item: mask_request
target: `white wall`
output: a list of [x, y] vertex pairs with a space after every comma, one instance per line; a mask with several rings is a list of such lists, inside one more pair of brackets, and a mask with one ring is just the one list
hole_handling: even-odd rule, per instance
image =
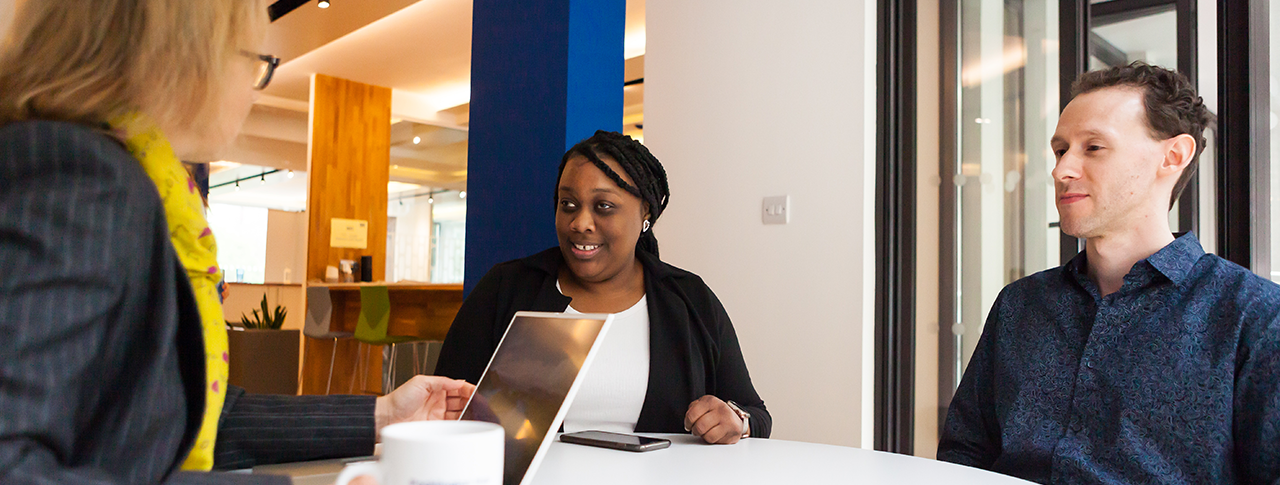
[[16, 4], [14, 0], [0, 0], [0, 42], [3, 42], [3, 40], [8, 33], [9, 27], [15, 14]]
[[[305, 279], [306, 273], [305, 263], [307, 250], [306, 243], [306, 236], [308, 220], [305, 212], [292, 212], [268, 210], [264, 279], [265, 283], [300, 283]], [[287, 269], [289, 276], [287, 282], [285, 276]]]
[[219, 266], [224, 272], [225, 279], [230, 282], [260, 283], [265, 281], [265, 265], [268, 242], [268, 210], [263, 208], [218, 203], [214, 201], [206, 213], [206, 217], [216, 239]]
[[[719, 296], [733, 318], [754, 383], [774, 418], [774, 438], [872, 447], [874, 240], [875, 2], [858, 0], [808, 0], [802, 3], [767, 0], [651, 0], [647, 2], [645, 142], [668, 170], [672, 194], [669, 207], [655, 228], [664, 260], [700, 274]], [[792, 213], [790, 225], [761, 225], [761, 197], [790, 194]]]
[[[1198, 0], [1197, 55], [1197, 90], [1207, 108], [1215, 114], [1219, 112], [1218, 99], [1218, 47], [1217, 4], [1216, 0]], [[1216, 170], [1207, 168], [1217, 166], [1216, 141], [1211, 132], [1206, 132], [1207, 144], [1199, 159], [1197, 172], [1199, 193], [1199, 229], [1196, 234], [1206, 252], [1216, 254], [1217, 190]], [[1276, 11], [1280, 6], [1272, 2], [1271, 11]], [[1272, 86], [1273, 100], [1277, 91], [1274, 82]], [[1271, 39], [1278, 39], [1276, 31], [1272, 30]], [[1273, 168], [1273, 184], [1275, 179], [1276, 172]]]
[[939, 323], [940, 223], [940, 129], [940, 14], [938, 2], [919, 2], [917, 16], [917, 153], [916, 296], [916, 326], [914, 430], [914, 455], [934, 459], [939, 439]]
[[388, 206], [389, 218], [395, 218], [394, 254], [387, 258], [392, 261], [392, 266], [386, 268], [386, 280], [394, 282], [401, 281], [409, 281], [426, 282], [431, 281], [431, 248], [433, 224], [433, 205], [427, 202], [428, 197], [407, 198], [390, 202]]

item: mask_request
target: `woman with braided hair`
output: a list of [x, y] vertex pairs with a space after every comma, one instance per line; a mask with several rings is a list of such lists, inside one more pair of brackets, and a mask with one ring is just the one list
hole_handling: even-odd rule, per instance
[[516, 311], [614, 313], [615, 319], [563, 423], [566, 433], [590, 429], [620, 432], [693, 433], [709, 443], [733, 444], [745, 437], [768, 438], [772, 419], [753, 387], [732, 324], [722, 304], [698, 276], [660, 261], [654, 227], [667, 205], [669, 194], [666, 173], [659, 161], [640, 143], [618, 133], [601, 131], [574, 146], [562, 158], [554, 197], [558, 246], [525, 258], [496, 265], [480, 280], [463, 305], [447, 334], [436, 371], [440, 375], [477, 383]]

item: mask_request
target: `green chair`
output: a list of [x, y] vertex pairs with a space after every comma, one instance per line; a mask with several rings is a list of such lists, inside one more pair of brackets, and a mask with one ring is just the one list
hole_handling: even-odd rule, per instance
[[[388, 335], [390, 315], [390, 302], [388, 288], [384, 286], [365, 286], [360, 288], [361, 302], [361, 307], [354, 335], [355, 339], [366, 344], [384, 346], [384, 360], [382, 389], [384, 394], [390, 392], [390, 388], [395, 381], [395, 367], [386, 363], [395, 361], [396, 353], [395, 344], [409, 341], [420, 340], [416, 337]], [[363, 358], [359, 361], [363, 363], [367, 360]], [[368, 371], [361, 373], [362, 378]]]

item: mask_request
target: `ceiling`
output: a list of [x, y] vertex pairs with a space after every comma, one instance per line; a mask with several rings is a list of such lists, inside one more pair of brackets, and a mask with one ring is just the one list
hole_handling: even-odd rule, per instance
[[[320, 9], [309, 3], [274, 23], [269, 33], [268, 48], [283, 54], [284, 61], [265, 95], [305, 102], [309, 99], [309, 81], [311, 73], [320, 73], [368, 84], [393, 88], [396, 94], [420, 97], [426, 104], [407, 113], [398, 113], [401, 117], [432, 118], [437, 112], [469, 102], [471, 23], [471, 0], [334, 0], [329, 9]], [[329, 20], [348, 16], [363, 11], [365, 23]], [[368, 10], [386, 13], [382, 18], [369, 19]]]
[[[466, 190], [466, 132], [469, 119], [472, 0], [333, 0], [329, 9], [320, 9], [311, 1], [271, 24], [265, 50], [283, 59], [270, 87], [262, 93], [234, 146], [222, 155], [225, 160], [241, 163], [248, 172], [277, 168], [305, 173], [310, 74], [319, 73], [392, 89], [392, 126], [391, 180], [442, 189]], [[218, 202], [282, 208], [281, 200], [305, 200], [305, 176], [274, 182], [269, 175], [267, 184], [241, 184], [241, 191], [217, 190], [210, 196]], [[625, 78], [620, 83], [644, 78], [644, 0], [628, 0], [624, 42]], [[624, 132], [636, 137], [643, 137], [643, 82], [624, 87]], [[214, 173], [212, 184], [245, 176]], [[256, 192], [288, 192], [268, 198]]]
[[213, 204], [224, 204], [259, 207], [290, 211], [301, 211], [305, 209], [307, 201], [307, 180], [305, 172], [294, 172], [294, 177], [289, 177], [287, 171], [268, 174], [273, 168], [247, 165], [224, 164], [221, 170], [211, 174], [209, 202]]

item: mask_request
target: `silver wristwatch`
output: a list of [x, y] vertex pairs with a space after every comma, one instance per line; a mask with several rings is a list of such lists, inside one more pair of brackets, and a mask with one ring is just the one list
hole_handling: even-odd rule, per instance
[[726, 403], [730, 408], [742, 421], [741, 438], [745, 439], [745, 438], [749, 437], [750, 430], [749, 425], [750, 414], [741, 408], [738, 404], [731, 400], [727, 400]]

